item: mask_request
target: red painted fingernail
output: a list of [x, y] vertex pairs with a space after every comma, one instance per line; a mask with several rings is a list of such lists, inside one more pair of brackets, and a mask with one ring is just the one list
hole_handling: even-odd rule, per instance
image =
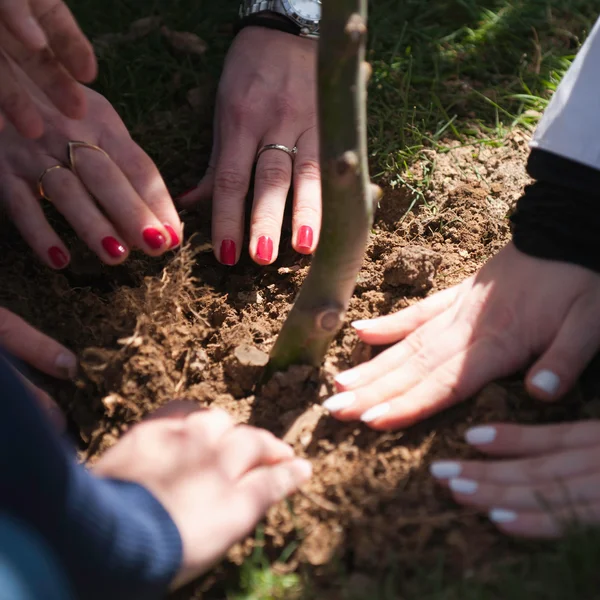
[[261, 236], [258, 240], [256, 250], [256, 256], [258, 260], [266, 262], [270, 262], [272, 258], [273, 252], [273, 242], [271, 238], [267, 236]]
[[51, 262], [56, 268], [61, 269], [65, 267], [69, 262], [69, 258], [67, 254], [59, 247], [54, 246], [48, 249], [48, 254]]
[[235, 265], [236, 255], [236, 246], [234, 241], [226, 239], [222, 241], [220, 251], [220, 260], [224, 265], [231, 266]]
[[156, 250], [164, 246], [166, 241], [164, 235], [157, 229], [149, 227], [144, 229], [142, 233], [144, 240], [149, 247]]
[[175, 202], [176, 202], [182, 199], [191, 193], [197, 190], [198, 186], [196, 186], [182, 193], [175, 198]]
[[313, 231], [311, 227], [307, 226], [301, 226], [298, 232], [297, 245], [298, 250], [303, 250], [310, 251], [312, 247], [313, 241]]
[[173, 248], [179, 245], [180, 241], [180, 239], [174, 228], [170, 225], [166, 223], [163, 225], [169, 234], [171, 239], [171, 243], [169, 247], [169, 248]]
[[108, 236], [102, 239], [101, 243], [104, 249], [111, 257], [116, 258], [120, 258], [125, 255], [127, 251], [124, 245], [112, 236]]

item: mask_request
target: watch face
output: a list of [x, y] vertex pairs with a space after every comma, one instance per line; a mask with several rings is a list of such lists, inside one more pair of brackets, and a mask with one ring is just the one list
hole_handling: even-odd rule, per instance
[[317, 22], [321, 19], [321, 0], [288, 0], [289, 6], [294, 14], [301, 19], [308, 21]]

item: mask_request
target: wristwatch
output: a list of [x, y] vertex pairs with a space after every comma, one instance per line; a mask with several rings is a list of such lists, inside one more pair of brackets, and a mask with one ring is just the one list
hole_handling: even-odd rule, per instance
[[266, 22], [271, 14], [271, 22], [280, 22], [277, 17], [284, 17], [287, 27], [273, 27], [294, 33], [302, 37], [313, 38], [319, 38], [319, 26], [321, 15], [321, 0], [243, 0], [240, 6], [239, 15], [242, 25], [253, 24], [269, 26]]

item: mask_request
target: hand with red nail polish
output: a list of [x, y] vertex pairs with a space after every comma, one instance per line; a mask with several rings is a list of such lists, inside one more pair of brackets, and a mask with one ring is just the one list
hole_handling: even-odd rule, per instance
[[321, 217], [319, 153], [318, 147], [316, 96], [316, 64], [317, 46], [316, 41], [261, 27], [245, 27], [237, 36], [227, 56], [218, 92], [214, 141], [209, 169], [198, 187], [181, 195], [176, 202], [184, 208], [213, 196], [213, 245], [217, 259], [223, 264], [230, 265], [231, 252], [223, 252], [223, 241], [237, 248], [235, 261], [239, 258], [244, 235], [244, 206], [258, 149], [271, 143], [298, 149], [294, 157], [281, 150], [270, 149], [261, 153], [256, 165], [250, 232], [249, 252], [253, 260], [260, 265], [269, 265], [277, 259], [284, 211], [289, 190], [293, 190], [292, 246], [302, 254], [314, 253], [318, 240]]
[[[97, 65], [92, 46], [79, 27], [63, 0], [0, 0], [0, 80], [2, 84], [2, 93], [0, 97], [0, 130], [7, 120], [25, 137], [36, 138], [42, 135], [44, 130], [44, 120], [31, 89], [31, 83], [38, 87], [50, 102], [67, 117], [78, 119], [86, 114], [86, 95], [76, 81], [90, 82], [96, 77]], [[28, 86], [18, 72], [19, 68], [23, 69], [30, 81]]]
[[[0, 307], [0, 347], [9, 354], [22, 361], [28, 365], [46, 374], [59, 379], [74, 379], [77, 373], [77, 358], [72, 352], [51, 338], [38, 331], [12, 312]], [[28, 380], [23, 376], [26, 384], [48, 411], [49, 418], [62, 428], [64, 428], [64, 417], [59, 417], [62, 413], [56, 404], [47, 393]]]
[[[159, 256], [181, 244], [182, 236], [181, 221], [158, 170], [151, 160], [131, 138], [120, 118], [110, 104], [95, 91], [79, 86], [92, 110], [82, 121], [70, 121], [41, 96], [35, 98], [44, 120], [46, 132], [43, 138], [36, 140], [24, 139], [11, 124], [0, 132], [0, 162], [3, 172], [13, 176], [1, 178], [0, 202], [25, 239], [44, 263], [55, 269], [66, 269], [71, 259], [69, 251], [47, 220], [34, 191], [41, 174], [44, 195], [72, 226], [75, 231], [103, 262], [114, 265], [124, 262], [133, 246], [152, 256]], [[75, 168], [51, 168], [64, 162], [63, 152], [72, 138], [86, 141], [70, 148]], [[36, 96], [34, 87], [29, 91]]]

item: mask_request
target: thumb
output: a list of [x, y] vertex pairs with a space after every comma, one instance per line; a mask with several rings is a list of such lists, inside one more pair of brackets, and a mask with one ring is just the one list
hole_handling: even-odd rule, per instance
[[63, 379], [75, 377], [77, 370], [77, 360], [74, 354], [56, 341], [34, 328], [18, 316], [4, 308], [0, 308], [0, 344], [7, 352], [24, 361], [33, 367], [51, 376]]
[[547, 350], [529, 370], [526, 379], [526, 387], [531, 396], [541, 400], [552, 401], [561, 397], [573, 386], [577, 379], [600, 347], [600, 319], [598, 319], [598, 306], [600, 302], [597, 295], [588, 294], [581, 297], [573, 304], [556, 336]]

